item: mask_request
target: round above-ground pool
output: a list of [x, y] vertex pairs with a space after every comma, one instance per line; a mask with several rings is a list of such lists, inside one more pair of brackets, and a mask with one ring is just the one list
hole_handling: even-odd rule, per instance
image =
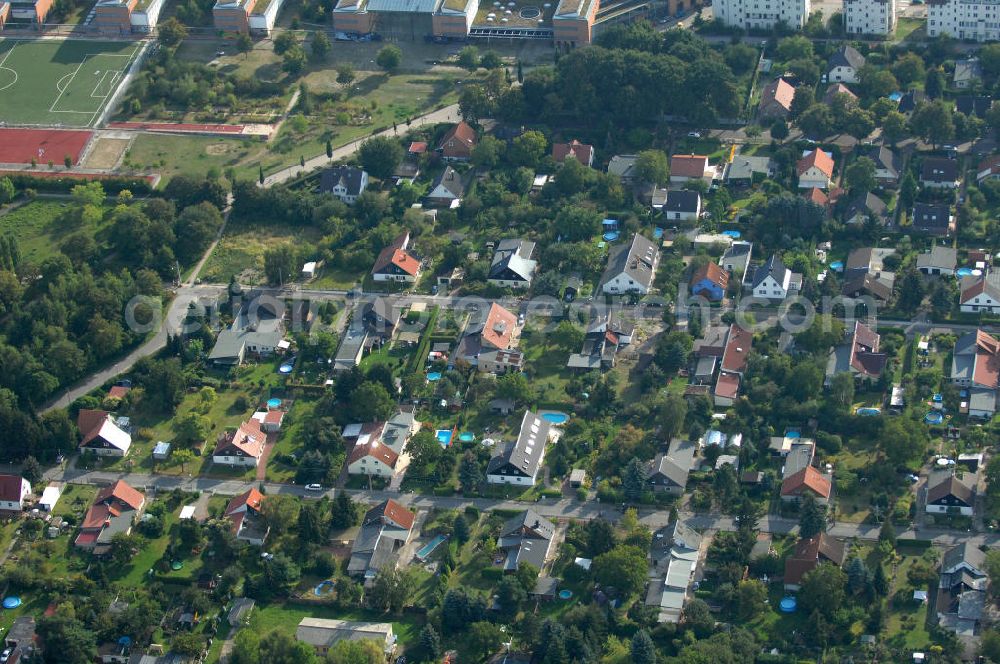
[[830, 268], [838, 272], [844, 269], [844, 261], [835, 261], [830, 264]]
[[942, 423], [944, 418], [941, 412], [937, 411], [931, 411], [926, 414], [924, 419], [925, 423], [932, 424], [938, 424]]
[[20, 606], [22, 602], [21, 598], [17, 596], [9, 596], [4, 598], [2, 602], [3, 608], [8, 609], [12, 609], [16, 608]]
[[449, 447], [454, 432], [449, 429], [441, 429], [436, 431], [435, 435], [443, 447]]
[[741, 232], [737, 230], [724, 230], [721, 234], [729, 237], [733, 239], [739, 239], [741, 236]]
[[334, 582], [328, 579], [321, 582], [315, 587], [314, 592], [315, 596], [323, 596], [332, 592], [334, 588]]
[[961, 278], [971, 276], [973, 272], [973, 268], [964, 267], [956, 269], [956, 276]]
[[284, 374], [290, 374], [293, 369], [293, 364], [289, 363], [284, 363], [279, 366], [279, 373]]
[[797, 607], [797, 601], [795, 597], [788, 596], [779, 601], [779, 607], [782, 612], [787, 613], [791, 613], [795, 611]]
[[879, 408], [869, 407], [861, 407], [856, 410], [856, 415], [866, 416], [870, 416], [879, 415], [881, 411]]
[[442, 376], [442, 372], [428, 372], [427, 375], [427, 380], [432, 382], [435, 381], [440, 380]]
[[541, 414], [542, 419], [556, 425], [563, 424], [568, 421], [570, 415], [560, 412], [550, 411]]
[[570, 599], [573, 595], [573, 591], [566, 589], [559, 591], [558, 595], [560, 599], [566, 600]]
[[971, 276], [975, 276], [977, 277], [982, 276], [983, 272], [983, 270], [979, 269], [973, 269], [971, 272]]
[[472, 432], [466, 431], [459, 434], [459, 440], [463, 442], [470, 442], [475, 439], [475, 435]]
[[176, 571], [182, 569], [183, 565], [184, 564], [180, 561], [173, 561], [171, 564], [171, 569]]
[[275, 398], [270, 398], [266, 403], [268, 409], [278, 409], [281, 405], [281, 399]]
[[611, 242], [617, 240], [619, 237], [619, 231], [609, 231], [604, 233], [602, 237], [606, 241]]

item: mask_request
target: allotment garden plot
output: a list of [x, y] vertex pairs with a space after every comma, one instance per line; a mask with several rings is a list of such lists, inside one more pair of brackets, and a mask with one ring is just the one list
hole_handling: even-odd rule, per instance
[[123, 79], [130, 65], [141, 49], [141, 44], [74, 40], [32, 40], [0, 39], [0, 124], [87, 127], [93, 125]]

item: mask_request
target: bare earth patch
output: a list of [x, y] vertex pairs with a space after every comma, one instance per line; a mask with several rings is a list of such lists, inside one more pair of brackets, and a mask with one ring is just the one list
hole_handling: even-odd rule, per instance
[[227, 154], [231, 151], [231, 147], [226, 143], [220, 142], [207, 145], [205, 148], [206, 153], [213, 156], [219, 156]]
[[97, 139], [95, 144], [87, 156], [82, 166], [86, 168], [99, 169], [112, 169], [116, 167], [131, 142], [131, 139], [101, 137]]

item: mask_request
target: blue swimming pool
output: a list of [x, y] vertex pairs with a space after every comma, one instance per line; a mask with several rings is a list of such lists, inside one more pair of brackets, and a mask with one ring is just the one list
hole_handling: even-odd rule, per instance
[[972, 268], [963, 267], [956, 270], [956, 275], [960, 278], [971, 276], [973, 272]]
[[656, 239], [660, 239], [662, 238], [665, 230], [659, 227], [655, 227], [654, 230], [654, 238]]
[[573, 593], [571, 590], [566, 589], [559, 591], [558, 595], [560, 599], [567, 600], [573, 597]]
[[741, 236], [741, 232], [737, 230], [726, 230], [721, 233], [734, 239], [739, 239]]
[[323, 596], [331, 593], [334, 589], [334, 582], [328, 579], [321, 582], [315, 587], [314, 592], [315, 596]]
[[436, 431], [435, 435], [443, 447], [448, 447], [452, 439], [454, 431], [450, 430], [441, 429]]
[[3, 608], [7, 609], [11, 609], [16, 608], [20, 606], [22, 602], [21, 598], [17, 596], [8, 596], [3, 599], [2, 604]]
[[285, 363], [281, 364], [278, 371], [282, 374], [290, 374], [293, 369], [293, 363]]
[[540, 417], [553, 424], [562, 424], [568, 421], [569, 417], [566, 413], [556, 412], [552, 411], [543, 413]]
[[443, 535], [438, 535], [425, 545], [418, 550], [415, 555], [418, 560], [423, 561], [442, 543], [448, 538]]
[[787, 613], [791, 613], [795, 611], [797, 607], [797, 601], [795, 597], [787, 596], [782, 599], [779, 603], [779, 607], [782, 612]]
[[462, 432], [459, 436], [459, 440], [462, 442], [470, 442], [475, 439], [475, 435], [471, 432], [465, 431], [467, 432]]
[[931, 411], [926, 414], [924, 419], [925, 423], [930, 424], [939, 424], [943, 422], [944, 418], [943, 414], [938, 411]]
[[442, 372], [427, 372], [427, 380], [432, 382], [435, 381], [440, 380], [442, 376]]
[[280, 407], [282, 402], [281, 403], [281, 399], [276, 398], [272, 398], [267, 401], [267, 407], [272, 410]]
[[612, 242], [619, 238], [619, 231], [611, 231], [604, 233], [602, 237], [605, 241]]
[[844, 269], [844, 261], [835, 261], [830, 264], [830, 268], [838, 272]]
[[856, 410], [856, 414], [862, 416], [872, 416], [879, 415], [881, 411], [879, 408], [867, 407], [863, 407]]
[[800, 438], [801, 436], [800, 432], [798, 431], [789, 431], [784, 435], [788, 438]]

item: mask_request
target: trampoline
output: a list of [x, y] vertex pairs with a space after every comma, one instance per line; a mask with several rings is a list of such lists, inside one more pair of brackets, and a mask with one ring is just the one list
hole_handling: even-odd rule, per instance
[[282, 403], [280, 399], [276, 398], [271, 398], [266, 403], [267, 407], [272, 410], [280, 407]]
[[472, 432], [464, 431], [459, 436], [459, 440], [462, 442], [471, 442], [475, 440], [475, 436]]
[[443, 447], [448, 447], [452, 439], [454, 431], [450, 430], [446, 430], [442, 429], [436, 431], [435, 435]]
[[727, 236], [733, 239], [739, 239], [741, 236], [741, 232], [737, 230], [726, 230], [722, 231], [722, 235]]
[[963, 267], [956, 270], [956, 276], [960, 278], [969, 277], [967, 276], [972, 276], [973, 272], [972, 268]]
[[931, 411], [926, 414], [924, 419], [925, 423], [930, 424], [941, 424], [944, 418], [941, 412], [937, 411]]
[[540, 416], [545, 420], [556, 425], [562, 424], [568, 421], [569, 417], [566, 413], [558, 412], [545, 412]]
[[838, 272], [844, 269], [844, 261], [835, 261], [830, 264], [830, 268]]
[[570, 599], [573, 595], [573, 591], [566, 589], [559, 591], [558, 595], [560, 599], [566, 600]]
[[439, 372], [429, 372], [427, 375], [427, 380], [433, 382], [441, 379], [443, 373]]
[[314, 592], [315, 596], [323, 596], [329, 594], [333, 591], [334, 587], [334, 582], [328, 579], [321, 582], [315, 587]]
[[781, 612], [786, 613], [791, 613], [797, 610], [797, 601], [795, 597], [787, 596], [782, 599], [779, 603], [779, 607]]
[[611, 231], [604, 233], [602, 237], [605, 241], [612, 242], [619, 238], [619, 231]]
[[532, 6], [522, 8], [519, 12], [519, 16], [523, 19], [529, 20], [539, 18], [542, 13], [540, 8]]
[[13, 609], [19, 607], [22, 603], [21, 597], [16, 596], [9, 596], [4, 598], [2, 604], [4, 609]]

